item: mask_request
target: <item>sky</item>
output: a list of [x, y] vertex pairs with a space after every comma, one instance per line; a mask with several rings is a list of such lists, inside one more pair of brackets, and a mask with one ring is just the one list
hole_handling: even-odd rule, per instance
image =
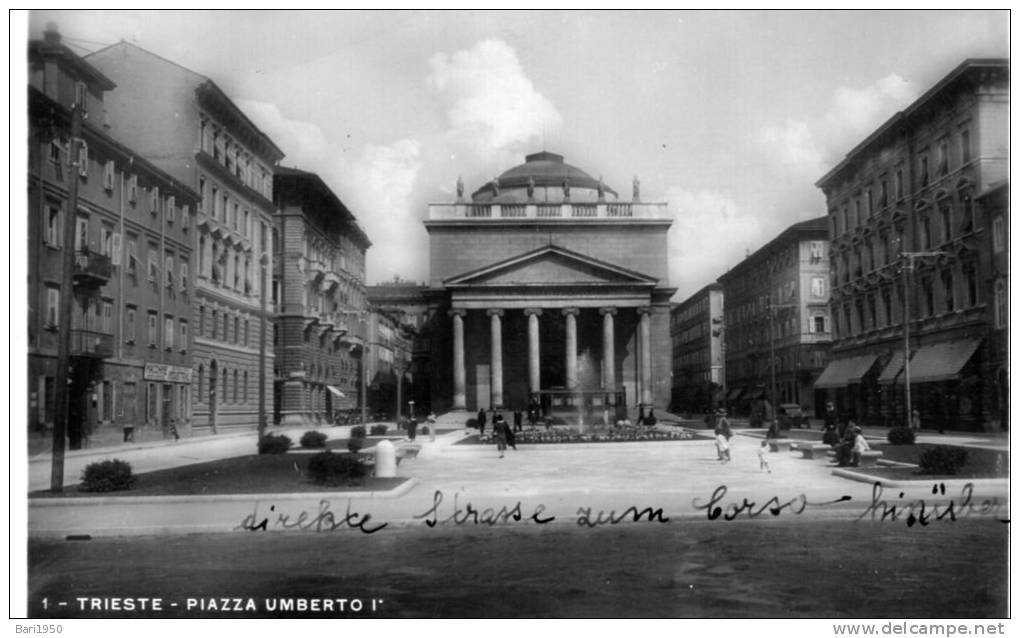
[[428, 238], [422, 224], [431, 202], [452, 201], [458, 176], [470, 192], [543, 147], [605, 182], [627, 199], [632, 178], [639, 177], [643, 201], [666, 201], [673, 222], [669, 235], [669, 282], [681, 302], [792, 224], [826, 214], [824, 197], [813, 184], [873, 130], [909, 104], [968, 57], [1008, 57], [1008, 11], [474, 11], [34, 11], [28, 16], [28, 37], [40, 37], [47, 22], [55, 22], [69, 45], [82, 55], [125, 39], [213, 79], [286, 154], [282, 164], [318, 173], [358, 218], [373, 244], [368, 254], [368, 284], [400, 279], [425, 283], [428, 278]]

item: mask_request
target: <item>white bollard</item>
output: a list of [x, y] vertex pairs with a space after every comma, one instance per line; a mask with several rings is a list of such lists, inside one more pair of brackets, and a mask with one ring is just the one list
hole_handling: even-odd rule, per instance
[[396, 456], [395, 449], [392, 443], [386, 439], [378, 443], [375, 448], [375, 477], [396, 477]]

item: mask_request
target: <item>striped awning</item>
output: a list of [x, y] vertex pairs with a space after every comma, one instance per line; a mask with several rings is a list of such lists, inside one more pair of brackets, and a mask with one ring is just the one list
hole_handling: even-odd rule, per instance
[[877, 355], [871, 354], [837, 359], [830, 362], [814, 384], [816, 388], [832, 388], [843, 387], [853, 383], [858, 383], [868, 372], [877, 360]]
[[894, 353], [884, 368], [878, 379], [879, 383], [885, 384], [902, 383], [902, 379], [897, 379], [903, 369], [904, 354], [902, 350]]
[[334, 386], [328, 385], [327, 384], [327, 388], [329, 392], [338, 398], [346, 398], [346, 395], [338, 388]]
[[[981, 343], [979, 339], [946, 342], [924, 346], [917, 350], [910, 362], [910, 383], [934, 382], [959, 379], [961, 371], [977, 350]], [[900, 383], [905, 375], [901, 375]]]

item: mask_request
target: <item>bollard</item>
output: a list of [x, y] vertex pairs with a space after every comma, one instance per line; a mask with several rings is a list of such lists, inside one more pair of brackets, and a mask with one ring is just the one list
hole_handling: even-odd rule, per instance
[[384, 440], [378, 443], [375, 448], [375, 477], [396, 477], [396, 455], [394, 446], [390, 441]]

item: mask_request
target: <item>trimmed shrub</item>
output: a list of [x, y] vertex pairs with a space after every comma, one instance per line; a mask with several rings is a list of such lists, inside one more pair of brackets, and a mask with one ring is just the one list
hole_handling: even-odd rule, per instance
[[375, 424], [370, 429], [370, 435], [375, 436], [385, 435], [388, 431], [388, 427], [384, 424]]
[[312, 430], [304, 433], [301, 437], [299, 442], [301, 447], [306, 448], [324, 448], [327, 440], [327, 435], [318, 431]]
[[135, 480], [129, 463], [118, 459], [113, 459], [88, 464], [82, 473], [82, 482], [78, 489], [85, 492], [109, 492], [129, 489]]
[[942, 445], [937, 445], [927, 449], [920, 455], [919, 460], [920, 473], [938, 475], [955, 475], [967, 461], [967, 451], [961, 448]]
[[353, 437], [348, 439], [347, 446], [348, 450], [352, 453], [357, 453], [364, 447], [365, 443], [365, 439], [358, 437]]
[[887, 435], [888, 442], [894, 445], [907, 445], [914, 444], [915, 440], [915, 435], [914, 431], [907, 427], [903, 426], [898, 426], [890, 429]]
[[367, 470], [364, 464], [358, 456], [353, 454], [335, 454], [327, 450], [327, 451], [315, 454], [310, 458], [308, 466], [308, 474], [314, 483], [329, 486], [337, 486], [359, 484], [367, 474]]
[[258, 454], [281, 454], [286, 453], [292, 443], [289, 437], [282, 435], [266, 434], [261, 437], [258, 442]]
[[366, 431], [364, 426], [360, 425], [352, 427], [350, 434], [351, 439], [357, 438], [364, 439], [366, 436]]

